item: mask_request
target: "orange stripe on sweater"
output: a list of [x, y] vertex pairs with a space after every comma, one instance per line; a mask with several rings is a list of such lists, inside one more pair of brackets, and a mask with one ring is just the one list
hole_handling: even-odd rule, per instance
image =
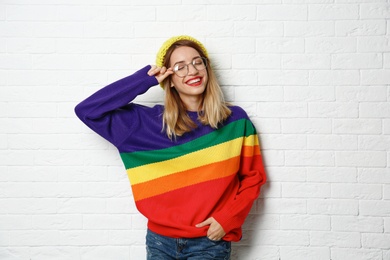
[[196, 168], [180, 172], [159, 178], [146, 182], [133, 185], [132, 186], [133, 193], [135, 201], [144, 199], [188, 186], [221, 178], [229, 176], [237, 173], [239, 166], [240, 158], [241, 157], [237, 156], [224, 161], [214, 163]]
[[259, 145], [254, 145], [256, 146], [243, 146], [241, 151], [242, 155], [242, 156], [246, 157], [250, 157], [256, 155], [260, 155], [260, 149]]

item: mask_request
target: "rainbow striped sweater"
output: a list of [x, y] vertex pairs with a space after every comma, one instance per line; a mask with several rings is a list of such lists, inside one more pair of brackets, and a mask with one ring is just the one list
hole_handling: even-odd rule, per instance
[[163, 105], [148, 107], [131, 102], [135, 97], [146, 92], [149, 88], [158, 84], [155, 77], [147, 75], [150, 65], [101, 89], [76, 106], [75, 111], [78, 117], [90, 128], [113, 144], [118, 150], [128, 174], [137, 208], [148, 220], [148, 228], [163, 236], [188, 238], [206, 236], [208, 227], [198, 228], [194, 226], [213, 216], [221, 225], [226, 233], [224, 240], [231, 241], [240, 241], [242, 234], [241, 227], [260, 191], [260, 187], [266, 181], [266, 177], [256, 131], [244, 110], [236, 106], [231, 106], [232, 114], [217, 130], [198, 122], [196, 112], [188, 112], [189, 116], [198, 126], [192, 131], [171, 141], [163, 130], [162, 119]]

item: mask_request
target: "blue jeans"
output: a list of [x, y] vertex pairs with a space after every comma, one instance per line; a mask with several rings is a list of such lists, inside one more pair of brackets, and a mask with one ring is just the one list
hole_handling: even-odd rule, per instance
[[231, 251], [231, 242], [222, 240], [218, 241], [212, 241], [206, 237], [192, 238], [172, 238], [160, 235], [148, 230], [147, 233], [146, 238], [147, 260], [205, 260], [210, 259], [229, 260]]

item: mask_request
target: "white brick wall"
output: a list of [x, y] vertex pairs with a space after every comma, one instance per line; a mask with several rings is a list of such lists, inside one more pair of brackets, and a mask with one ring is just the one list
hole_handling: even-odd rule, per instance
[[[93, 0], [1, 0], [0, 5], [0, 260], [137, 260], [145, 258], [144, 239], [147, 220], [136, 211], [126, 174], [116, 150], [84, 126], [74, 115], [73, 107], [86, 96], [109, 83], [154, 62], [155, 54], [163, 41], [172, 35], [189, 34], [204, 42], [212, 57], [227, 99], [246, 109], [259, 131], [269, 180], [246, 221], [243, 240], [233, 248], [233, 259], [292, 260], [333, 260], [390, 260], [390, 0], [240, 0], [197, 1]], [[156, 88], [136, 100], [150, 104], [162, 101], [162, 91]]]

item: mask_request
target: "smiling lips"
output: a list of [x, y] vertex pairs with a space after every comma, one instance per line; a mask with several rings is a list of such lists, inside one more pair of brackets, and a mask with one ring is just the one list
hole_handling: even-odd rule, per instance
[[195, 87], [200, 86], [202, 82], [202, 77], [195, 77], [193, 78], [192, 78], [186, 81], [185, 83], [190, 86]]

